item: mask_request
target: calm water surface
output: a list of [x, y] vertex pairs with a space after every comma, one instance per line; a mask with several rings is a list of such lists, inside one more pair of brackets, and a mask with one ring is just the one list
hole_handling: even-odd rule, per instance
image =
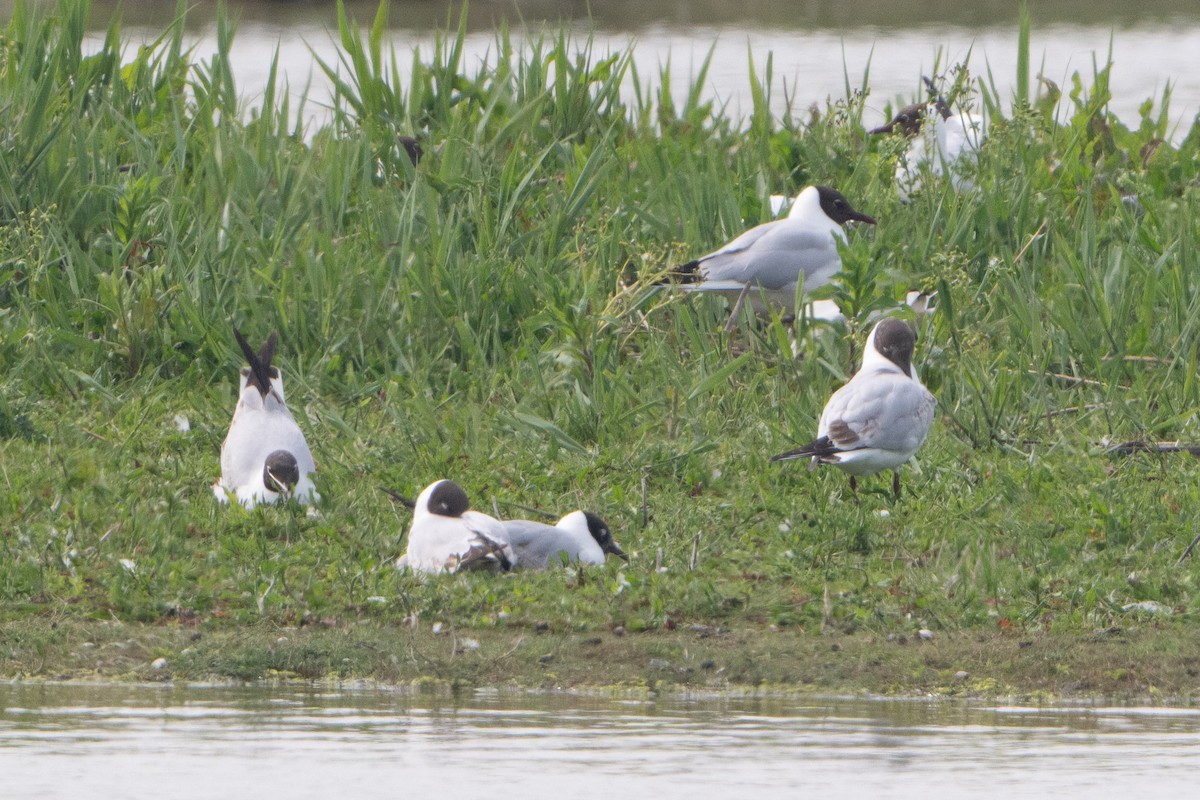
[[0, 773], [4, 798], [434, 797], [444, 800], [490, 796], [531, 798], [700, 797], [895, 797], [904, 798], [1192, 796], [1200, 747], [1200, 710], [1093, 707], [1024, 708], [987, 706], [955, 701], [828, 699], [623, 702], [585, 697], [480, 693], [450, 702], [380, 691], [306, 691], [293, 689], [19, 685], [0, 686]]

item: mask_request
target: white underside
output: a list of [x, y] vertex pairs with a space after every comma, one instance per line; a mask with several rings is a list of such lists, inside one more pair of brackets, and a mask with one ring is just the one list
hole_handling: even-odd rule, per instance
[[[426, 512], [415, 513], [408, 535], [407, 549], [397, 562], [397, 568], [407, 568], [417, 573], [435, 574], [453, 571], [461, 560], [475, 546], [482, 545], [489, 541], [507, 545], [505, 529], [499, 521], [486, 514], [468, 510], [460, 517], [443, 516]], [[510, 548], [506, 548], [506, 554], [514, 565], [519, 562]]]
[[312, 477], [316, 471], [316, 466], [304, 436], [288, 409], [272, 394], [265, 401], [255, 388], [244, 386], [221, 452], [221, 477], [213, 487], [214, 496], [220, 503], [228, 503], [231, 496], [248, 509], [259, 503], [275, 503], [281, 499], [280, 493], [269, 490], [263, 482], [263, 472], [267, 457], [276, 450], [287, 450], [296, 460], [301, 476], [290, 499], [302, 504], [310, 504], [320, 501]]

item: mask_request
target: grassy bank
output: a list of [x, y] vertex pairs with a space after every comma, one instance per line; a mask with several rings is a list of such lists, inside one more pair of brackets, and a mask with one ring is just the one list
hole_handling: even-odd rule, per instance
[[[382, 18], [365, 33], [344, 20], [333, 121], [316, 131], [274, 82], [253, 112], [240, 107], [227, 56], [234, 31], [222, 22], [217, 54], [188, 54], [178, 27], [150, 46], [122, 54], [116, 22], [99, 50], [82, 48], [88, 5], [66, 1], [49, 17], [21, 2], [0, 41], [0, 364], [0, 669], [8, 675], [142, 675], [162, 656], [176, 678], [328, 674], [410, 680], [422, 674], [468, 682], [541, 682], [541, 636], [559, 636], [574, 683], [644, 681], [651, 659], [675, 665], [654, 680], [799, 684], [852, 651], [885, 666], [825, 678], [830, 688], [919, 689], [942, 685], [944, 669], [984, 677], [993, 651], [1018, 663], [1032, 641], [1055, 653], [1049, 679], [1016, 669], [993, 676], [997, 686], [1056, 691], [1197, 690], [1200, 554], [1184, 555], [1200, 524], [1200, 466], [1186, 453], [1107, 454], [1103, 441], [1198, 439], [1196, 366], [1200, 307], [1200, 126], [1170, 137], [1165, 97], [1147, 102], [1140, 120], [1121, 121], [1106, 113], [1107, 69], [1055, 92], [1029, 77], [1027, 32], [1017, 98], [957, 66], [939, 76], [958, 101], [989, 114], [974, 194], [935, 185], [901, 205], [892, 180], [898, 143], [864, 135], [867, 76], [848, 99], [778, 117], [769, 112], [769, 66], [758, 74], [751, 117], [732, 120], [693, 91], [682, 106], [631, 70], [628, 53], [594, 53], [586, 41], [555, 31], [519, 43], [501, 31], [489, 64], [463, 64], [461, 30], [413, 61], [407, 82], [382, 44]], [[851, 320], [846, 326], [797, 325], [801, 358], [777, 318], [726, 334], [721, 302], [677, 297], [649, 285], [654, 275], [767, 217], [767, 195], [832, 183], [880, 224], [851, 234], [837, 296]], [[939, 400], [938, 422], [894, 505], [881, 478], [855, 503], [841, 474], [768, 464], [767, 457], [811, 436], [826, 397], [849, 374], [871, 310], [892, 305], [911, 286], [938, 290], [941, 307], [922, 327], [920, 373]], [[421, 581], [392, 569], [409, 519], [376, 486], [412, 494], [437, 477], [455, 477], [482, 508], [509, 503], [600, 512], [633, 560], [592, 570]], [[217, 508], [210, 493], [242, 363], [229, 322], [258, 342], [277, 329], [289, 400], [319, 462], [320, 510]], [[87, 660], [108, 642], [134, 641], [138, 662]], [[414, 170], [395, 135], [419, 133], [428, 154]], [[313, 659], [275, 659], [281, 637], [313, 648]], [[673, 647], [706, 654], [691, 678]], [[916, 670], [936, 647], [959, 654]], [[475, 639], [486, 660], [447, 642]]]

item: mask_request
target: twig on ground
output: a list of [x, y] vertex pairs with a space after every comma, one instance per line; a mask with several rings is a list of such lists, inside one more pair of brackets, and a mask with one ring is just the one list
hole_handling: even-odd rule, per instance
[[1200, 533], [1198, 533], [1192, 540], [1176, 562], [1176, 566], [1178, 566], [1189, 556], [1200, 541]]
[[1102, 443], [1105, 448], [1105, 452], [1126, 455], [1141, 452], [1151, 452], [1162, 453], [1185, 452], [1195, 456], [1200, 456], [1200, 445], [1182, 443], [1178, 441], [1169, 441], [1157, 442], [1136, 440], [1116, 444]]

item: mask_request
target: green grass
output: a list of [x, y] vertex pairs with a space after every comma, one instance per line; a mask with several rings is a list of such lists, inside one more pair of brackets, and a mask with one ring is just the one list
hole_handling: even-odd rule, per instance
[[[1168, 642], [1193, 633], [1200, 616], [1200, 553], [1176, 563], [1200, 526], [1200, 465], [1186, 454], [1106, 456], [1102, 440], [1197, 439], [1200, 290], [1200, 125], [1170, 138], [1167, 93], [1130, 123], [1107, 114], [1109, 66], [1031, 97], [1024, 57], [1015, 101], [961, 64], [939, 75], [961, 103], [990, 115], [973, 194], [934, 184], [902, 205], [892, 184], [896, 143], [865, 136], [862, 116], [869, 82], [813, 118], [769, 113], [770, 59], [757, 66], [750, 118], [734, 120], [692, 88], [682, 106], [670, 101], [668, 67], [655, 83], [635, 73], [628, 53], [598, 53], [587, 39], [554, 30], [520, 44], [502, 29], [486, 64], [464, 64], [462, 26], [413, 60], [408, 81], [382, 43], [385, 7], [366, 33], [342, 15], [333, 116], [326, 127], [304, 131], [305, 112], [274, 79], [256, 110], [241, 107], [227, 56], [234, 28], [222, 18], [215, 56], [188, 52], [179, 23], [151, 45], [122, 54], [115, 21], [98, 51], [83, 55], [89, 5], [64, 0], [52, 14], [20, 1], [0, 41], [0, 364], [0, 662], [8, 674], [39, 671], [28, 626], [105, 621], [234, 630], [241, 626], [357, 623], [394, 631], [441, 622], [462, 634], [517, 637], [544, 624], [581, 635], [620, 627], [630, 635], [699, 624], [737, 631], [753, 653], [761, 636], [911, 637], [922, 627], [941, 635], [1081, 638], [1114, 626]], [[767, 217], [766, 197], [817, 182], [834, 184], [880, 224], [851, 234], [839, 297], [853, 319], [824, 331], [800, 324], [801, 358], [777, 318], [726, 334], [721, 302], [672, 296], [650, 285], [652, 277]], [[894, 505], [887, 479], [868, 480], [857, 503], [841, 473], [770, 464], [766, 457], [812, 435], [825, 398], [851, 373], [869, 314], [917, 286], [939, 290], [940, 310], [924, 325], [918, 353], [923, 379], [939, 399], [938, 422]], [[438, 477], [454, 477], [484, 510], [493, 502], [595, 510], [608, 520], [633, 561], [590, 570], [422, 581], [393, 570], [409, 520], [376, 486], [413, 494]], [[289, 400], [319, 461], [320, 510], [218, 508], [210, 494], [242, 364], [229, 324], [236, 321], [253, 341], [277, 329]], [[428, 156], [413, 170], [395, 136], [421, 133]], [[246, 671], [188, 660], [191, 675]], [[1162, 613], [1123, 610], [1138, 601], [1160, 603]]]

